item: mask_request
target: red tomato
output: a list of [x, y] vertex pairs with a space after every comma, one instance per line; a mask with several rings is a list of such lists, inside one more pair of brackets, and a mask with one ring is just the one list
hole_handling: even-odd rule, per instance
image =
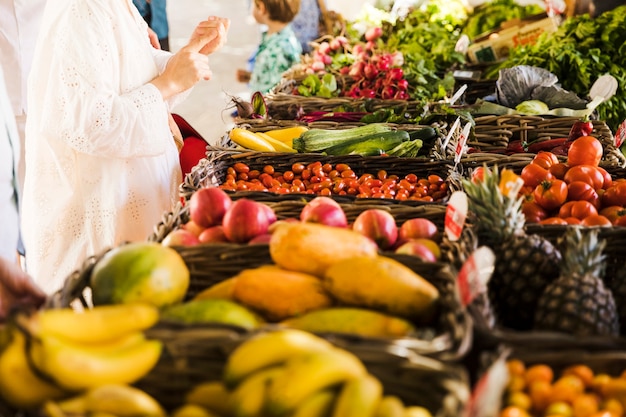
[[556, 178], [562, 180], [564, 177], [569, 168], [565, 163], [558, 163], [551, 166], [550, 166], [549, 170], [552, 175]]
[[564, 219], [567, 224], [570, 225], [579, 225], [581, 224], [581, 220], [577, 218], [573, 217], [569, 217]]
[[524, 214], [527, 222], [532, 223], [538, 223], [548, 217], [548, 214], [545, 209], [544, 209], [533, 201], [525, 201], [522, 205], [522, 211]]
[[472, 171], [471, 176], [471, 181], [474, 183], [482, 182], [484, 178], [485, 171], [486, 167], [477, 167]]
[[602, 173], [604, 181], [603, 184], [603, 189], [607, 189], [608, 188], [612, 185], [613, 181], [611, 176], [610, 173], [603, 168], [601, 167], [597, 167], [598, 171]]
[[605, 206], [614, 206], [612, 205], [626, 206], [626, 181], [616, 181], [613, 185], [606, 190], [602, 196], [602, 204]]
[[567, 200], [567, 184], [561, 180], [555, 179], [553, 180], [548, 180], [544, 181], [535, 188], [533, 195], [536, 203], [548, 211], [558, 208]]
[[594, 190], [598, 190], [603, 188], [604, 181], [604, 177], [602, 173], [598, 170], [596, 166], [588, 165], [579, 165], [571, 167], [565, 174], [564, 181], [568, 184], [575, 181], [580, 181], [585, 182], [592, 186]]
[[598, 213], [606, 217], [614, 224], [617, 219], [626, 215], [626, 209], [622, 206], [613, 205], [615, 206], [610, 206], [602, 208]]
[[581, 221], [581, 225], [588, 226], [593, 226], [612, 227], [613, 224], [611, 222], [608, 218], [602, 215], [598, 214], [593, 214], [586, 217]]
[[546, 169], [537, 164], [532, 163], [527, 165], [522, 169], [521, 176], [526, 186], [535, 187], [545, 180], [553, 179], [553, 175]]
[[558, 216], [563, 219], [571, 217], [574, 217], [582, 220], [590, 215], [598, 214], [597, 210], [590, 202], [586, 201], [570, 201], [563, 204], [559, 210]]
[[533, 159], [532, 163], [540, 166], [545, 169], [549, 169], [552, 166], [559, 163], [557, 156], [551, 152], [545, 151], [540, 151]]
[[622, 227], [626, 227], [626, 216], [621, 216], [612, 224], [615, 226]]
[[597, 209], [600, 204], [600, 199], [598, 193], [594, 190], [592, 186], [585, 182], [579, 181], [572, 181], [568, 186], [568, 190], [567, 201], [578, 201], [583, 200], [591, 202]]
[[565, 225], [569, 224], [563, 219], [558, 217], [550, 217], [541, 221], [540, 224], [545, 225], [555, 224], [560, 225]]
[[579, 165], [590, 165], [597, 166], [603, 154], [603, 147], [599, 140], [592, 136], [582, 136], [572, 142], [568, 151], [567, 163], [571, 167]]

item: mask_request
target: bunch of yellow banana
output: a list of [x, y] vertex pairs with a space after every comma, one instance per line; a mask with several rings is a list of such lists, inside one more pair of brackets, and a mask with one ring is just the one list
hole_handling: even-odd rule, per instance
[[430, 417], [430, 413], [422, 407], [406, 407], [398, 397], [383, 395], [383, 387], [380, 381], [369, 373], [359, 358], [347, 351], [336, 347], [327, 341], [307, 332], [291, 329], [285, 329], [258, 335], [241, 344], [230, 356], [226, 364], [223, 381], [206, 382], [195, 387], [186, 397], [186, 404], [174, 413], [175, 417], [210, 417], [214, 416], [231, 417], [291, 416], [296, 417], [322, 416], [329, 417]]
[[56, 400], [107, 384], [127, 384], [135, 382], [149, 372], [158, 361], [163, 346], [160, 341], [146, 339], [143, 331], [156, 323], [159, 317], [158, 311], [155, 307], [143, 304], [122, 304], [116, 305], [98, 306], [80, 313], [69, 309], [43, 310], [28, 316], [19, 314], [7, 328], [10, 340], [0, 355], [0, 396], [9, 404], [19, 409], [35, 409], [48, 400]]

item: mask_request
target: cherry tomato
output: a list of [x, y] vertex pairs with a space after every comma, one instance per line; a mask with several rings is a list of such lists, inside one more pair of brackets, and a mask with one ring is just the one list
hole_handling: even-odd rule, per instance
[[572, 142], [568, 151], [567, 163], [571, 167], [579, 165], [590, 165], [597, 166], [603, 154], [603, 147], [599, 140], [592, 136], [582, 136]]
[[545, 169], [549, 169], [552, 166], [559, 163], [557, 156], [551, 152], [545, 151], [540, 151], [533, 159], [532, 163], [540, 166]]
[[532, 187], [537, 187], [542, 181], [549, 180], [554, 178], [552, 174], [548, 170], [537, 164], [532, 163], [527, 165], [522, 169], [521, 176], [523, 180], [525, 185]]
[[571, 167], [565, 174], [564, 181], [568, 184], [575, 181], [580, 181], [585, 182], [592, 186], [594, 190], [598, 190], [603, 188], [604, 181], [604, 177], [602, 173], [598, 170], [596, 166], [588, 165], [579, 165]]
[[563, 219], [571, 217], [574, 217], [581, 220], [591, 215], [598, 214], [597, 210], [590, 202], [586, 201], [570, 201], [563, 204], [559, 210], [558, 216]]
[[241, 162], [238, 162], [233, 165], [233, 167], [234, 171], [238, 173], [246, 173], [250, 171], [250, 167], [247, 165]]
[[567, 200], [567, 184], [561, 180], [553, 179], [555, 180], [545, 180], [536, 187], [533, 193], [533, 197], [538, 205], [549, 211], [559, 207]]

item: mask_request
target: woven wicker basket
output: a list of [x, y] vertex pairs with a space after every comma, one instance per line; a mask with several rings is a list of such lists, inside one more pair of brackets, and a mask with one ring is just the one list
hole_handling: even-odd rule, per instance
[[[381, 157], [365, 157], [357, 155], [335, 156], [326, 156], [314, 153], [292, 154], [255, 152], [251, 151], [241, 151], [230, 148], [207, 146], [208, 152], [207, 158], [201, 160], [185, 178], [180, 187], [180, 192], [183, 199], [188, 200], [195, 191], [201, 188], [221, 185], [224, 181], [227, 169], [238, 162], [246, 163], [250, 168], [262, 171], [264, 166], [272, 165], [277, 172], [289, 170], [294, 163], [299, 162], [307, 164], [318, 161], [334, 165], [338, 163], [348, 164], [357, 176], [367, 173], [376, 173], [380, 170], [384, 170], [389, 174], [403, 176], [412, 173], [421, 178], [425, 178], [431, 174], [436, 174], [445, 179], [449, 178], [454, 166], [453, 161], [431, 161], [421, 158]], [[356, 201], [355, 197], [348, 195], [331, 195], [338, 201]], [[418, 205], [425, 203], [418, 201], [403, 201], [386, 199], [389, 201], [403, 204]], [[450, 190], [458, 189], [458, 184], [448, 183]], [[312, 195], [301, 194], [306, 199]]]
[[[477, 149], [482, 152], [503, 152], [511, 141], [519, 140], [525, 143], [567, 137], [573, 125], [580, 118], [572, 117], [552, 117], [517, 115], [487, 115], [474, 117], [475, 124], [473, 135], [468, 140], [468, 146]], [[615, 146], [612, 132], [605, 122], [595, 120], [592, 135], [600, 140], [604, 148], [603, 166], [617, 166], [622, 167], [626, 166], [626, 159]]]
[[[355, 354], [364, 362], [370, 373], [380, 379], [383, 384], [385, 393], [399, 396], [408, 405], [419, 405], [427, 407], [435, 417], [459, 416], [469, 396], [469, 384], [465, 370], [457, 366], [417, 355], [401, 346], [387, 343], [373, 344], [369, 342], [358, 341], [349, 343], [330, 337], [328, 341]], [[196, 384], [201, 382], [221, 379], [224, 364], [228, 356], [237, 346], [248, 338], [272, 329], [241, 335], [227, 329], [217, 329], [205, 326], [181, 326], [161, 324], [148, 332], [148, 336], [164, 341], [165, 351], [156, 367], [136, 385], [155, 397], [168, 409], [173, 409], [182, 403], [184, 394]]]

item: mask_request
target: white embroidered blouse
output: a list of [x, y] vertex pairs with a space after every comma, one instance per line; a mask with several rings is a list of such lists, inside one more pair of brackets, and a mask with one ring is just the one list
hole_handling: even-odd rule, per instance
[[168, 126], [168, 107], [156, 87], [148, 82], [163, 70], [170, 54], [150, 47], [145, 23], [129, 0], [55, 0], [47, 1], [28, 85], [29, 115], [26, 127], [26, 174], [23, 201], [22, 225], [28, 271], [43, 290], [50, 293], [61, 288], [66, 278], [90, 256], [124, 241], [144, 240], [176, 200], [181, 175], [177, 149]]

